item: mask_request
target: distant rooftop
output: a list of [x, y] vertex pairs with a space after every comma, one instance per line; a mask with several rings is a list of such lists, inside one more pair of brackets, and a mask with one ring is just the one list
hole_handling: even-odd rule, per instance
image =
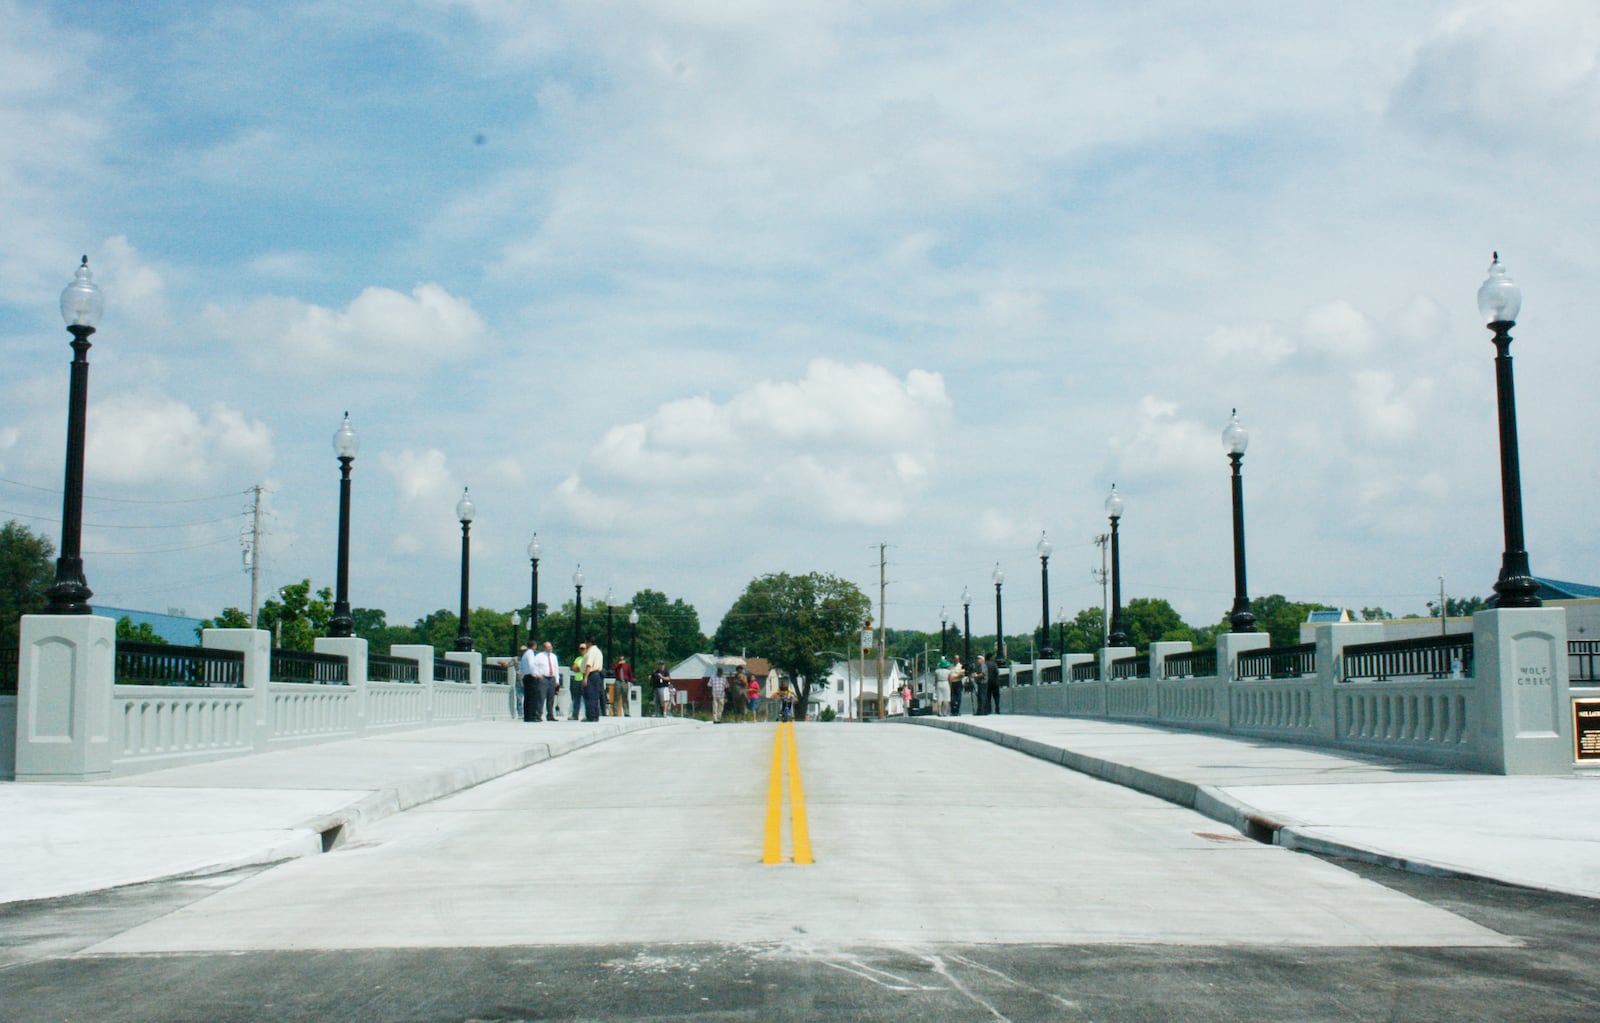
[[1575, 599], [1586, 598], [1600, 598], [1600, 586], [1569, 582], [1539, 577], [1534, 577], [1539, 586], [1537, 596], [1543, 600]]
[[136, 626], [143, 624], [148, 625], [159, 636], [171, 644], [192, 646], [199, 644], [198, 631], [203, 619], [179, 615], [118, 608], [93, 604], [94, 614], [118, 620], [126, 617]]

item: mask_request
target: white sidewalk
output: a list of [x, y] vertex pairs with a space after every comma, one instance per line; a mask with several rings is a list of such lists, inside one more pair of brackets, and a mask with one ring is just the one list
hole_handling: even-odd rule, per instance
[[0, 783], [0, 863], [0, 903], [59, 897], [171, 877], [211, 873], [318, 853], [350, 836], [360, 825], [629, 731], [677, 722], [631, 717], [596, 722], [474, 722], [294, 748], [88, 784]]
[[1280, 745], [1265, 741], [1107, 720], [1003, 715], [909, 719], [912, 723], [953, 729], [1190, 807], [1255, 836], [1289, 847], [1344, 856], [1406, 869], [1479, 878], [1600, 899], [1600, 776], [1510, 777], [1463, 772], [1316, 747]]

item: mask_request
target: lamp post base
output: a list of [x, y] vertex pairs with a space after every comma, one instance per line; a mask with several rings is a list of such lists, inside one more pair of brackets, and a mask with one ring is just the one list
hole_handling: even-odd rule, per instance
[[46, 592], [48, 603], [44, 613], [54, 615], [91, 614], [93, 609], [88, 602], [93, 595], [83, 575], [81, 559], [58, 558], [56, 579]]
[[1498, 608], [1533, 608], [1542, 607], [1542, 600], [1538, 597], [1539, 583], [1528, 574], [1525, 566], [1520, 571], [1512, 570], [1503, 570], [1493, 588], [1496, 595], [1494, 606]]

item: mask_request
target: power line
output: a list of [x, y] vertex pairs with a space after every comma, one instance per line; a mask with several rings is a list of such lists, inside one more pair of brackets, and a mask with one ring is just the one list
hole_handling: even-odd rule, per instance
[[[235, 497], [240, 493], [247, 493], [249, 489], [222, 494], [193, 498], [160, 500], [156, 499], [136, 499], [103, 497], [84, 495], [83, 499], [87, 501], [98, 501], [114, 503], [161, 505], [196, 503]], [[7, 484], [54, 495], [60, 495], [61, 491], [24, 482], [0, 478], [0, 483]]]
[[[84, 528], [107, 529], [174, 529], [225, 522], [237, 517], [237, 513], [220, 518], [183, 523], [135, 525], [84, 523]], [[61, 519], [36, 515], [0, 508], [0, 514], [8, 515], [51, 523], [59, 523]]]

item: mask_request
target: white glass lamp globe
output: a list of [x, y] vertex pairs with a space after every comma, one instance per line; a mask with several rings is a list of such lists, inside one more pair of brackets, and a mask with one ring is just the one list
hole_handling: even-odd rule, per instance
[[95, 327], [103, 311], [104, 295], [92, 279], [85, 254], [72, 282], [63, 290], [60, 300], [60, 309], [67, 326]]
[[1118, 520], [1123, 515], [1124, 503], [1114, 484], [1104, 506], [1106, 512], [1111, 519]]
[[359, 448], [359, 439], [352, 427], [348, 411], [345, 412], [341, 426], [333, 438], [333, 447], [338, 458], [355, 458]]
[[1229, 454], [1242, 456], [1245, 452], [1248, 444], [1248, 433], [1240, 423], [1235, 408], [1229, 423], [1221, 435], [1222, 444]]
[[1477, 297], [1480, 312], [1488, 325], [1500, 322], [1514, 322], [1520, 311], [1521, 289], [1509, 276], [1504, 265], [1500, 262], [1496, 251], [1488, 272], [1488, 276], [1478, 290]]

